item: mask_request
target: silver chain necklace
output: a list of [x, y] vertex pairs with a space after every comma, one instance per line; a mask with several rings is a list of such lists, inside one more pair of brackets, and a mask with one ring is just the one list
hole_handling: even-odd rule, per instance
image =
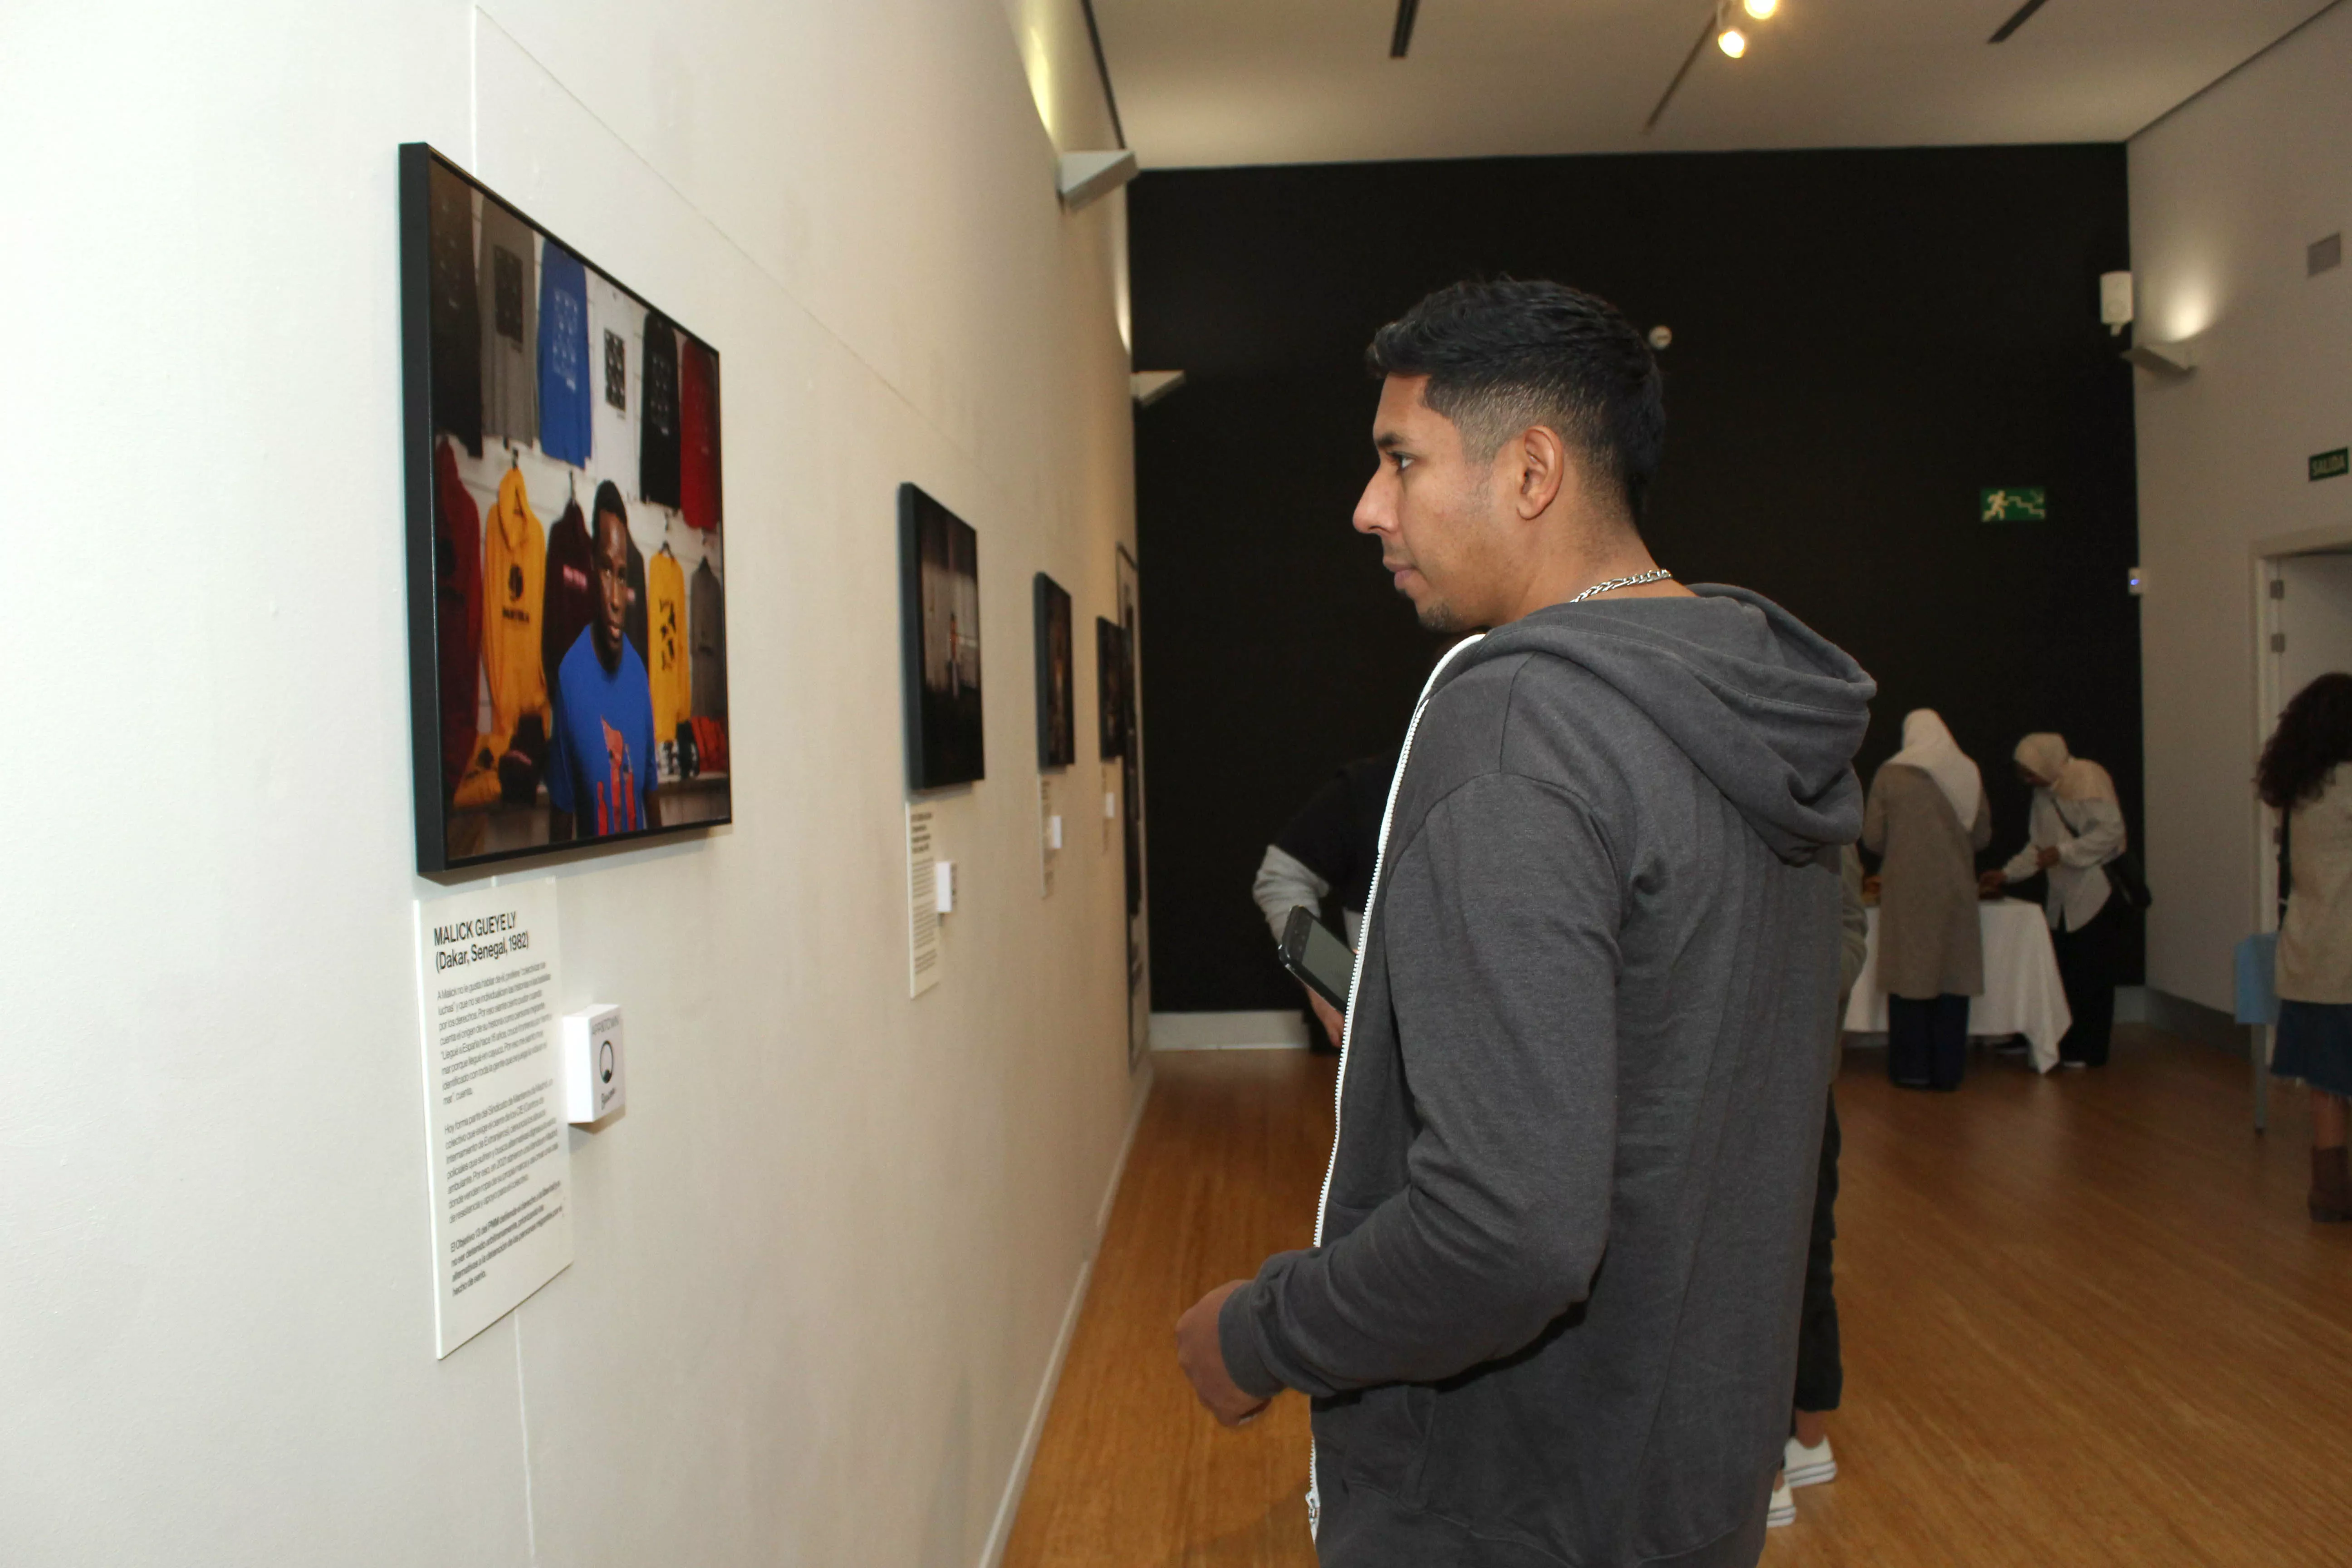
[[1644, 584], [1668, 579], [1672, 576], [1671, 571], [1657, 569], [1644, 574], [1632, 575], [1593, 584], [1574, 596], [1569, 603], [1575, 604], [1601, 594], [1626, 587]]

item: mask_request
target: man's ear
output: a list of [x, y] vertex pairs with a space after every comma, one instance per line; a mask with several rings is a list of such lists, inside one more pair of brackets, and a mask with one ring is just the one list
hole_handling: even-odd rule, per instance
[[1529, 426], [1506, 443], [1505, 450], [1515, 470], [1515, 500], [1517, 514], [1524, 521], [1531, 521], [1549, 509], [1569, 479], [1570, 452], [1559, 434], [1545, 425]]

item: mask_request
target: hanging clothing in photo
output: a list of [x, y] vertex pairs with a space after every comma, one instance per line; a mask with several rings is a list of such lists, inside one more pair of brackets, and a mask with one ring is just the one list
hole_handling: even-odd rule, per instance
[[719, 411], [717, 355], [697, 340], [682, 332], [677, 334], [680, 405], [680, 509], [688, 525], [707, 531], [718, 528], [720, 521]]
[[541, 256], [538, 359], [540, 412], [539, 440], [548, 456], [577, 467], [588, 464], [593, 439], [592, 378], [588, 346], [586, 279], [584, 264], [559, 245], [546, 242]]
[[432, 424], [477, 457], [482, 452], [481, 356], [479, 306], [477, 290], [472, 189], [464, 180], [435, 161], [430, 163], [428, 234], [429, 268], [428, 329]]
[[651, 655], [648, 665], [656, 744], [674, 742], [679, 721], [690, 716], [686, 581], [681, 563], [667, 550], [657, 550], [647, 562]]
[[539, 437], [536, 359], [540, 312], [535, 233], [520, 216], [487, 196], [482, 202], [482, 240], [479, 276], [479, 331], [483, 425], [487, 436], [526, 446]]
[[648, 582], [646, 558], [632, 537], [629, 543], [628, 559], [629, 605], [624, 630], [627, 639], [636, 650], [640, 660], [649, 664], [648, 603]]
[[445, 802], [453, 800], [470, 759], [475, 737], [482, 624], [481, 529], [478, 509], [462, 481], [449, 438], [436, 442], [434, 484], [436, 525], [435, 536], [436, 667], [441, 721], [442, 786]]
[[602, 663], [593, 632], [572, 646], [559, 667], [555, 684], [557, 721], [551, 731], [547, 778], [550, 804], [572, 816], [576, 837], [585, 838], [635, 830], [649, 826], [645, 805], [655, 784], [653, 721], [646, 665], [625, 639], [613, 669]]
[[639, 491], [644, 500], [674, 509], [679, 505], [681, 449], [679, 338], [673, 325], [657, 311], [648, 311], [644, 323], [641, 385]]
[[698, 564], [688, 588], [691, 712], [695, 716], [724, 720], [727, 713], [725, 609], [722, 584], [707, 560]]
[[594, 478], [612, 480], [631, 503], [640, 499], [638, 412], [642, 404], [641, 381], [645, 306], [593, 269], [587, 272], [588, 338], [593, 385], [593, 455], [590, 468]]
[[726, 728], [723, 719], [698, 715], [689, 721], [696, 746], [699, 772], [706, 774], [730, 773]]
[[591, 541], [585, 519], [577, 499], [572, 500], [547, 534], [541, 627], [542, 668], [551, 671], [557, 669], [594, 616]]
[[482, 661], [491, 699], [492, 726], [485, 745], [494, 758], [507, 751], [520, 721], [531, 714], [547, 719], [549, 705], [541, 635], [541, 619], [544, 596], [545, 547], [541, 527], [530, 507], [520, 471], [510, 468], [502, 479], [489, 521], [485, 565], [486, 601]]
[[[585, 514], [574, 499], [549, 533], [543, 629], [544, 668], [556, 669], [594, 616], [591, 532]], [[625, 636], [645, 661], [648, 648], [646, 565], [633, 537], [628, 551], [629, 605], [625, 624]]]

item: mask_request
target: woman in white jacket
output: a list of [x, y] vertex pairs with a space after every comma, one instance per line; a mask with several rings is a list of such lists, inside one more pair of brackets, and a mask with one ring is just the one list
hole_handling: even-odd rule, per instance
[[2039, 874], [2046, 875], [2045, 912], [2073, 1024], [2059, 1044], [2061, 1064], [2070, 1068], [2105, 1067], [2108, 1059], [2124, 910], [2104, 868], [2126, 848], [2126, 828], [2113, 781], [2103, 766], [2071, 755], [2061, 735], [2040, 731], [2024, 737], [2014, 751], [2020, 774], [2034, 787], [2028, 843], [2002, 869], [1985, 872], [1982, 881], [1988, 892]]

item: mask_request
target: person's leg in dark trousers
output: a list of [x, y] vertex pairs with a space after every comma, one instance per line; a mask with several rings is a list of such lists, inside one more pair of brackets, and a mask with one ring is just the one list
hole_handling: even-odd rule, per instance
[[1800, 1416], [1797, 1435], [1811, 1446], [1820, 1440], [1818, 1432], [1807, 1432], [1804, 1417], [1837, 1409], [1842, 1398], [1843, 1373], [1838, 1316], [1833, 1289], [1834, 1207], [1838, 1191], [1842, 1138], [1832, 1093], [1829, 1102], [1822, 1135], [1803, 1289], [1793, 1406]]
[[2053, 943], [2073, 1023], [2058, 1046], [2061, 1060], [2101, 1068], [2108, 1063], [2121, 920], [2118, 899], [2111, 896], [2095, 917], [2079, 930], [2053, 931]]
[[1944, 994], [1930, 1004], [1928, 1078], [1929, 1087], [1940, 1090], [1955, 1090], [1960, 1086], [1965, 1071], [1969, 997]]
[[1888, 1069], [1891, 1081], [1901, 1088], [1929, 1088], [1932, 1024], [1935, 1004], [1932, 1000], [1889, 996]]

